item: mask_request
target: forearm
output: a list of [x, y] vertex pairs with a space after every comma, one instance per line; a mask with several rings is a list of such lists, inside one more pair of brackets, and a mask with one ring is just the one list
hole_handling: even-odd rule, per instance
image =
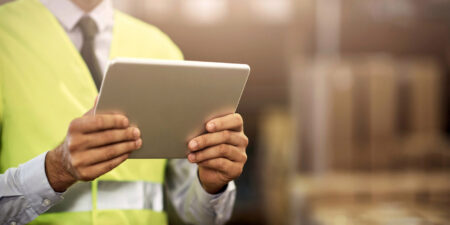
[[[50, 185], [55, 191], [60, 192], [64, 192], [72, 185], [76, 182], [76, 179], [68, 174], [61, 161], [64, 157], [59, 154], [63, 151], [58, 151], [49, 151], [45, 159], [45, 170]], [[61, 149], [61, 146], [56, 147]], [[51, 174], [50, 171], [54, 171]]]
[[0, 223], [9, 223], [14, 222], [17, 224], [25, 224], [31, 221], [39, 215], [45, 212], [62, 199], [61, 193], [55, 192], [51, 187], [48, 182], [45, 170], [45, 159], [47, 153], [43, 153], [35, 158], [21, 165], [17, 168], [10, 168], [5, 173], [0, 175]]
[[184, 198], [183, 208], [187, 218], [189, 218], [188, 222], [195, 224], [223, 224], [230, 219], [232, 211], [234, 204], [236, 192], [234, 182], [230, 182], [227, 187], [223, 192], [213, 195], [206, 192], [198, 181], [197, 177], [192, 183], [189, 190]]
[[231, 216], [234, 204], [236, 192], [234, 182], [230, 182], [223, 192], [213, 195], [206, 192], [200, 183], [197, 174], [197, 167], [195, 164], [191, 164], [185, 160], [170, 160], [169, 164], [166, 183], [166, 188], [167, 194], [178, 214], [186, 223], [197, 224], [224, 224]]

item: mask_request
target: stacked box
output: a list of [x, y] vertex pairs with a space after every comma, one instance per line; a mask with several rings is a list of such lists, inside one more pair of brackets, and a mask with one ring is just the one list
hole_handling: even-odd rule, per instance
[[367, 94], [368, 108], [368, 134], [370, 157], [371, 165], [373, 170], [386, 169], [390, 166], [391, 157], [397, 149], [395, 143], [397, 136], [397, 106], [398, 102], [396, 90], [396, 76], [395, 63], [393, 59], [387, 56], [377, 56], [367, 58], [366, 67], [366, 73], [368, 84]]
[[441, 134], [442, 122], [442, 100], [443, 96], [442, 87], [443, 83], [442, 72], [436, 62], [429, 58], [413, 58], [402, 61], [402, 73], [401, 75], [407, 89], [408, 96], [407, 101], [407, 127], [403, 147], [404, 151], [403, 155], [407, 161], [407, 168], [425, 169], [436, 168], [438, 169], [446, 166], [442, 156], [446, 152], [441, 148], [444, 144], [443, 138]]
[[330, 108], [328, 116], [329, 116], [329, 139], [331, 144], [329, 145], [330, 165], [332, 169], [347, 170], [353, 168], [352, 163], [353, 159], [354, 131], [354, 75], [351, 66], [348, 62], [343, 61], [334, 66], [333, 70], [327, 76], [328, 83]]
[[292, 145], [292, 120], [289, 113], [284, 108], [272, 107], [266, 109], [263, 113], [261, 119], [261, 132], [259, 145], [261, 151], [262, 171], [262, 187], [265, 204], [265, 216], [269, 224], [286, 224], [288, 219], [289, 195], [288, 187], [289, 179], [293, 175], [292, 160], [296, 157], [292, 157], [293, 152]]
[[441, 89], [442, 81], [441, 72], [437, 64], [431, 59], [410, 59], [404, 63], [406, 68], [405, 69], [406, 75], [409, 79], [411, 101], [410, 110], [410, 129], [412, 133], [419, 135], [426, 135], [430, 134], [435, 135], [440, 132], [441, 124], [441, 118], [440, 114], [442, 101], [442, 94]]
[[369, 76], [367, 75], [366, 56], [363, 55], [359, 56], [353, 56], [348, 59], [352, 62], [352, 66], [354, 73], [354, 115], [354, 125], [355, 135], [354, 141], [355, 149], [353, 152], [354, 157], [353, 164], [353, 169], [360, 171], [367, 171], [371, 169], [371, 159], [369, 139], [369, 130], [370, 124], [368, 118], [370, 117], [369, 104], [370, 106], [369, 98], [370, 100], [369, 91]]

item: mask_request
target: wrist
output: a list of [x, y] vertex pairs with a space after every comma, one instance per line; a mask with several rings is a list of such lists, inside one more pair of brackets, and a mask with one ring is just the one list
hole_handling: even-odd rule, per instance
[[228, 183], [224, 185], [216, 185], [206, 186], [202, 184], [203, 189], [210, 194], [212, 194], [213, 195], [222, 193], [227, 189]]
[[46, 175], [50, 185], [55, 192], [63, 192], [67, 190], [70, 186], [76, 182], [76, 179], [67, 171], [63, 165], [60, 154], [59, 153], [58, 148], [48, 152], [46, 156], [45, 163], [45, 169]]
[[197, 172], [197, 176], [201, 186], [207, 193], [212, 194], [212, 195], [221, 193], [225, 191], [228, 185], [228, 183], [209, 182], [206, 182], [202, 181], [200, 173], [201, 173], [201, 168], [199, 168], [199, 169]]
[[200, 181], [201, 184], [203, 189], [210, 194], [218, 194], [224, 192], [227, 186], [226, 184], [224, 185], [211, 184], [207, 185], [204, 184]]

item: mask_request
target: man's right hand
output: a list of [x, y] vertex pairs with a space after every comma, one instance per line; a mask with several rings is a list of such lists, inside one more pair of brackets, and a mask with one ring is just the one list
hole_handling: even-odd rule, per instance
[[140, 137], [140, 132], [138, 128], [130, 126], [129, 120], [124, 115], [114, 114], [92, 115], [88, 113], [81, 117], [73, 120], [70, 124], [67, 135], [63, 143], [53, 150], [48, 152], [45, 162], [46, 173], [50, 184], [56, 192], [63, 192], [78, 180], [85, 181], [91, 181], [113, 169], [126, 160], [131, 152], [140, 148], [142, 144]]

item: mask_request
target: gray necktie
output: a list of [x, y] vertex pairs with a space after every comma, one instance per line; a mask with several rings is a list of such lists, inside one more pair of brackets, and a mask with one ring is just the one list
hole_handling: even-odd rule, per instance
[[81, 50], [81, 54], [86, 64], [89, 69], [98, 90], [100, 88], [102, 80], [102, 72], [98, 63], [95, 53], [95, 35], [97, 34], [98, 30], [97, 26], [95, 22], [91, 17], [85, 16], [79, 21], [78, 25], [81, 29], [83, 37], [83, 44]]

